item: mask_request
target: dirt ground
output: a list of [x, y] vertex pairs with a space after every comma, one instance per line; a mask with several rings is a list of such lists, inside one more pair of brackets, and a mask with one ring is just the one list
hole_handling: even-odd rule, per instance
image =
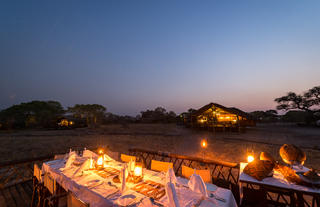
[[[247, 149], [253, 149], [256, 156], [262, 151], [266, 151], [271, 153], [280, 161], [278, 150], [283, 143], [290, 143], [301, 147], [307, 154], [306, 166], [315, 168], [320, 170], [320, 128], [304, 127], [300, 127], [290, 124], [260, 124], [252, 128], [247, 128], [246, 132], [242, 133], [236, 132], [211, 132], [203, 130], [194, 130], [172, 124], [132, 124], [130, 125], [110, 125], [102, 126], [96, 129], [52, 130], [30, 130], [7, 132], [0, 132], [0, 162], [23, 159], [58, 153], [67, 152], [69, 148], [95, 148], [101, 146], [108, 147], [114, 151], [126, 152], [130, 148], [134, 147], [139, 148], [160, 151], [165, 151], [174, 153], [201, 157], [232, 162], [238, 162], [245, 161], [246, 153]], [[205, 150], [200, 147], [200, 142], [203, 138], [208, 140], [208, 146]]]

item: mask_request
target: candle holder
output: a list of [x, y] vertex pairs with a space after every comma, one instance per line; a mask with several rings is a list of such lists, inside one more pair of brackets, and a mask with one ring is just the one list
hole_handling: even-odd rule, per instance
[[129, 180], [134, 183], [137, 183], [143, 180], [143, 168], [141, 163], [136, 163], [134, 168], [133, 172], [130, 177]]
[[100, 154], [96, 162], [96, 169], [100, 170], [104, 168], [104, 157], [101, 153], [101, 156]]

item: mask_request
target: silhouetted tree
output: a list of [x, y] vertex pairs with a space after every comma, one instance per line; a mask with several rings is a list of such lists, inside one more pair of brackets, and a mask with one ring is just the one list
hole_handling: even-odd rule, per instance
[[298, 109], [303, 111], [308, 112], [308, 115], [305, 122], [310, 123], [314, 118], [313, 114], [318, 111], [320, 111], [319, 106], [320, 108], [320, 86], [317, 86], [310, 89], [306, 92], [300, 95], [293, 92], [289, 92], [286, 96], [283, 96], [275, 99], [275, 100], [278, 104], [277, 109], [280, 110], [284, 110], [286, 111]]
[[19, 105], [14, 105], [0, 112], [0, 119], [3, 124], [4, 122], [5, 128], [15, 128], [36, 127], [49, 127], [54, 126], [56, 121], [58, 117], [63, 116], [64, 112], [63, 108], [59, 102], [55, 101], [30, 101], [32, 102], [17, 104]]
[[75, 118], [81, 118], [81, 119], [85, 118], [87, 122], [87, 125], [90, 126], [95, 125], [105, 117], [106, 108], [104, 106], [96, 104], [77, 104], [72, 107], [68, 107], [68, 112], [72, 113]]
[[149, 123], [171, 123], [176, 122], [176, 115], [173, 111], [167, 112], [165, 108], [161, 107], [158, 107], [153, 110], [152, 110], [141, 111], [141, 114], [140, 119], [142, 122]]
[[278, 103], [277, 109], [280, 110], [284, 110], [289, 111], [287, 110], [297, 109], [309, 112], [318, 111], [319, 111], [319, 108], [313, 109], [311, 108], [318, 107], [319, 107], [320, 103], [320, 86], [318, 86], [313, 88], [308, 90], [308, 91], [301, 95], [297, 94], [293, 92], [289, 92], [286, 96], [279, 97], [274, 100]]

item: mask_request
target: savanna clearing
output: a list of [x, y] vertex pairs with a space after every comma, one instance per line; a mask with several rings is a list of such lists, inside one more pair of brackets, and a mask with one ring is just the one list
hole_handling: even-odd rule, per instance
[[[139, 148], [151, 150], [162, 151], [186, 155], [197, 156], [202, 158], [222, 160], [232, 162], [238, 162], [245, 161], [246, 153], [246, 149], [253, 149], [257, 157], [261, 151], [269, 152], [279, 160], [280, 158], [278, 151], [281, 145], [285, 143], [295, 144], [300, 147], [306, 152], [307, 156], [306, 166], [320, 169], [320, 128], [304, 127], [300, 127], [290, 124], [259, 124], [255, 127], [247, 129], [245, 133], [231, 132], [214, 132], [194, 130], [172, 124], [131, 124], [129, 125], [107, 125], [94, 129], [83, 128], [71, 130], [30, 130], [6, 132], [0, 132], [0, 150], [1, 162], [23, 159], [67, 152], [71, 148], [96, 148], [102, 146], [107, 147], [114, 151], [125, 152], [130, 148]], [[204, 151], [200, 146], [200, 141], [205, 138], [208, 139], [208, 147]]]

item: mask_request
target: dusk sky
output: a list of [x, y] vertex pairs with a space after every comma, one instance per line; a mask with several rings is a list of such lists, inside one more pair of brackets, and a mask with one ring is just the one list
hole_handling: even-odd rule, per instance
[[198, 108], [213, 101], [226, 106], [234, 106], [246, 111], [274, 109], [276, 105], [273, 99], [292, 91], [299, 93], [320, 84], [320, 1], [283, 0], [249, 1], [155, 1], [151, 0], [141, 1], [128, 0], [100, 1], [0, 1], [0, 110], [15, 104], [35, 100], [57, 100], [65, 107], [80, 103], [95, 103], [104, 105], [110, 113], [136, 115], [142, 110], [153, 109], [158, 106], [180, 113], [191, 108]]

